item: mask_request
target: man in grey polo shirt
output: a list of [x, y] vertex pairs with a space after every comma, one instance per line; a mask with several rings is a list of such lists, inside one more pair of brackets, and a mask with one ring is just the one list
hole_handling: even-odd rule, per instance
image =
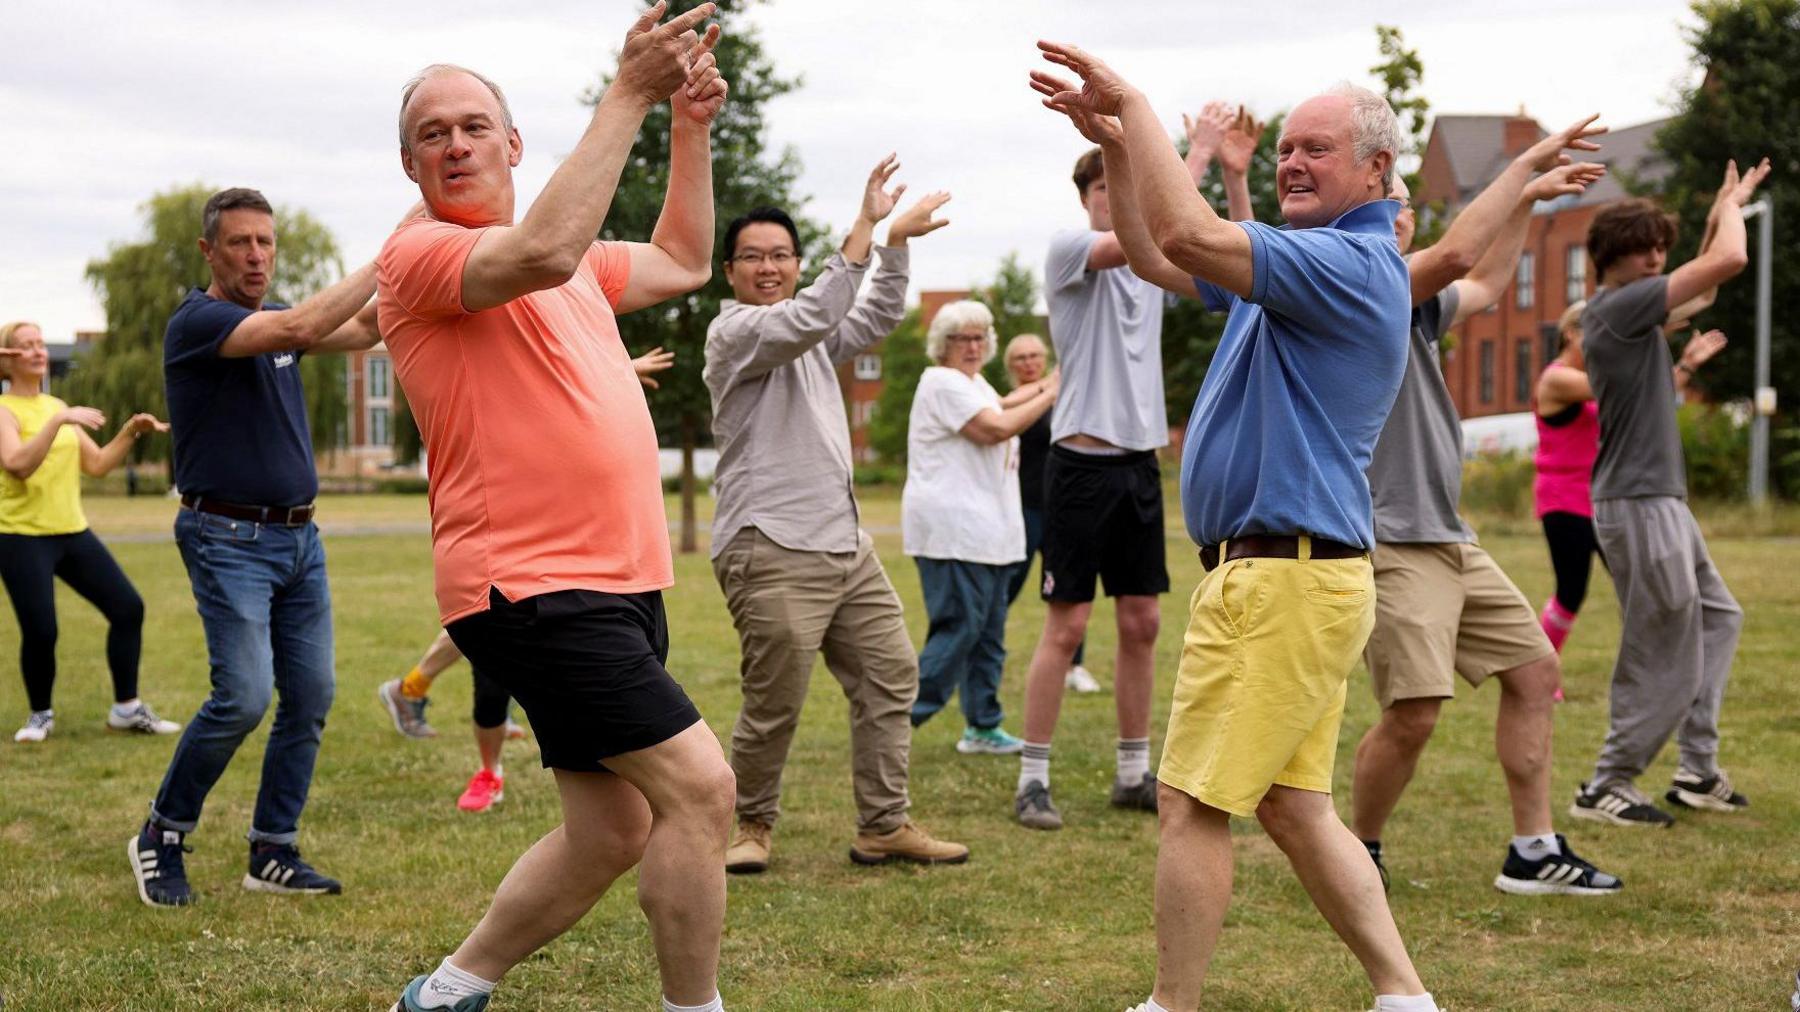
[[948, 224], [931, 217], [950, 197], [934, 192], [894, 220], [868, 297], [856, 295], [871, 258], [874, 225], [890, 214], [905, 186], [883, 189], [899, 164], [889, 155], [870, 174], [857, 220], [814, 284], [797, 293], [799, 238], [790, 216], [776, 209], [755, 210], [728, 225], [722, 259], [734, 294], [708, 328], [703, 376], [711, 394], [719, 457], [713, 483], [717, 504], [711, 540], [712, 564], [740, 638], [743, 703], [732, 737], [730, 761], [737, 778], [737, 830], [725, 857], [727, 871], [761, 873], [768, 865], [782, 773], [819, 650], [851, 703], [853, 787], [858, 807], [858, 831], [849, 856], [858, 863], [966, 861], [967, 847], [934, 839], [908, 818], [907, 773], [918, 668], [898, 598], [858, 520], [844, 401], [834, 367], [885, 338], [902, 317], [908, 278], [908, 240]]
[[[1478, 544], [1474, 533], [1459, 515], [1463, 433], [1438, 360], [1442, 334], [1494, 304], [1507, 291], [1537, 201], [1580, 193], [1605, 170], [1597, 164], [1570, 164], [1564, 149], [1595, 150], [1588, 137], [1602, 132], [1590, 117], [1524, 151], [1461, 213], [1441, 240], [1407, 260], [1413, 307], [1407, 370], [1366, 472], [1374, 506], [1376, 622], [1363, 654], [1382, 715], [1357, 746], [1351, 824], [1387, 883], [1380, 842], [1382, 830], [1410, 779], [1458, 674], [1475, 687], [1491, 677], [1501, 685], [1495, 742], [1512, 802], [1513, 838], [1495, 887], [1517, 894], [1607, 895], [1622, 884], [1579, 857], [1553, 828], [1550, 801], [1553, 695], [1560, 680], [1559, 662], [1528, 601]], [[1397, 243], [1404, 253], [1413, 240], [1414, 218], [1407, 205], [1395, 222]], [[1405, 182], [1395, 179], [1391, 195], [1409, 205]]]
[[1749, 805], [1718, 764], [1718, 715], [1744, 616], [1712, 562], [1686, 500], [1687, 482], [1676, 413], [1675, 370], [1662, 325], [1666, 319], [1686, 319], [1724, 282], [1748, 265], [1742, 209], [1770, 169], [1767, 159], [1741, 176], [1730, 162], [1708, 221], [1709, 237], [1695, 258], [1665, 276], [1662, 272], [1675, 236], [1674, 221], [1650, 200], [1625, 200], [1601, 210], [1590, 227], [1586, 246], [1601, 283], [1582, 314], [1583, 352], [1599, 411], [1600, 443], [1592, 487], [1596, 532], [1621, 605], [1621, 641], [1612, 676], [1609, 730], [1591, 781], [1577, 794], [1570, 814], [1614, 825], [1665, 827], [1674, 821], [1633, 784], [1673, 734], [1677, 736], [1681, 761], [1665, 798], [1679, 807], [1730, 813]]

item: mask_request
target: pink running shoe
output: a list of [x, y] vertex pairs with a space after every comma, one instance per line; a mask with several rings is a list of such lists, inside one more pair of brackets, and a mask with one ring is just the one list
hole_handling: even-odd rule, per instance
[[472, 777], [465, 790], [459, 798], [457, 804], [462, 811], [476, 813], [486, 811], [494, 804], [504, 799], [503, 779], [484, 767]]

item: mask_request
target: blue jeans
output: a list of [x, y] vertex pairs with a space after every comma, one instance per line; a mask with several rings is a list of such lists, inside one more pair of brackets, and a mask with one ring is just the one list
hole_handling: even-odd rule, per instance
[[1017, 565], [996, 565], [915, 557], [929, 619], [928, 637], [919, 659], [920, 687], [910, 715], [914, 726], [919, 726], [944, 707], [959, 688], [963, 713], [969, 727], [986, 730], [999, 727], [1004, 715], [997, 695], [1004, 668], [1008, 581]]
[[[1007, 585], [1007, 602], [1009, 606], [1015, 601], [1029, 575], [1033, 559], [1038, 553], [1042, 544], [1045, 512], [1041, 509], [1027, 507], [1022, 510], [1026, 534], [1026, 558], [1014, 567]], [[1085, 636], [1075, 650], [1071, 661], [1072, 665], [1082, 665], [1085, 653]]]
[[333, 628], [324, 554], [316, 526], [288, 527], [233, 520], [184, 508], [175, 519], [175, 536], [204, 626], [213, 692], [185, 728], [150, 813], [158, 824], [186, 833], [196, 828], [205, 799], [246, 736], [259, 724], [275, 693], [280, 695], [264, 757], [260, 787], [248, 837], [252, 842], [293, 843], [307, 796], [325, 721], [335, 690]]

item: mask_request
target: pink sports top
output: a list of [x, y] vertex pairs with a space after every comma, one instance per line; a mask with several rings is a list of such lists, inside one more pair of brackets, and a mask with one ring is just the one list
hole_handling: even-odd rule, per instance
[[[1568, 407], [1550, 416], [1535, 414], [1539, 442], [1535, 456], [1536, 474], [1534, 489], [1537, 517], [1559, 512], [1589, 517], [1593, 515], [1590, 488], [1593, 466], [1598, 452], [1599, 430], [1597, 403], [1592, 399]], [[1553, 362], [1545, 368], [1572, 368]]]

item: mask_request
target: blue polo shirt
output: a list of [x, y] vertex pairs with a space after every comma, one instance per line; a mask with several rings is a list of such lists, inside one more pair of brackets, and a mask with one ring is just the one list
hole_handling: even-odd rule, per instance
[[[293, 506], [313, 501], [318, 488], [298, 352], [281, 352], [241, 358], [221, 358], [218, 350], [232, 331], [255, 311], [194, 288], [171, 316], [164, 337], [164, 363], [175, 481], [180, 491], [234, 503], [265, 506]], [[285, 304], [265, 303], [264, 310], [286, 310]]]
[[1201, 388], [1186, 431], [1181, 472], [1182, 505], [1190, 538], [1204, 546], [1245, 534], [1308, 534], [1367, 548], [1374, 547], [1371, 494], [1365, 475], [1378, 436], [1395, 400], [1406, 365], [1411, 304], [1409, 275], [1396, 247], [1393, 224], [1401, 205], [1380, 199], [1354, 208], [1324, 227], [1293, 230], [1240, 221], [1253, 246], [1253, 285], [1249, 300], [1196, 278], [1196, 287], [1211, 309], [1230, 312], [1224, 334]]

